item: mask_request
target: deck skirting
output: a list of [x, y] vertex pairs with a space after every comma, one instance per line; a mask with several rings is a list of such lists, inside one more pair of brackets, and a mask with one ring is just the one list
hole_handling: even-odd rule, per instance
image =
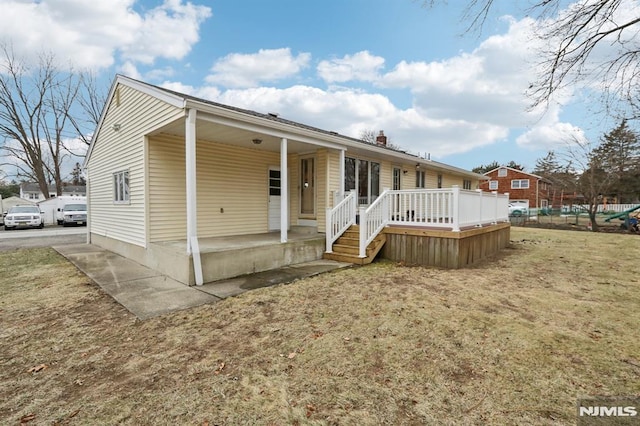
[[424, 229], [413, 227], [391, 226], [384, 228], [387, 240], [380, 254], [382, 258], [411, 265], [432, 266], [453, 269], [461, 268], [470, 265], [496, 253], [509, 246], [510, 236], [510, 223], [501, 223], [499, 224], [456, 232], [444, 230]]

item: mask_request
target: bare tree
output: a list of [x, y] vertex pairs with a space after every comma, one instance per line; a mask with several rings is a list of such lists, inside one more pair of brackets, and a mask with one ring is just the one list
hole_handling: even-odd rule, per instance
[[[640, 16], [637, 8], [631, 10], [624, 7], [631, 2], [623, 0], [610, 0], [576, 1], [563, 10], [567, 3], [562, 0], [535, 0], [531, 6], [526, 7], [527, 14], [542, 21], [537, 28], [538, 35], [549, 48], [542, 55], [541, 70], [536, 81], [531, 82], [530, 91], [532, 98], [532, 106], [545, 105], [549, 102], [553, 94], [571, 84], [578, 82], [594, 83], [598, 80], [605, 97], [605, 105], [610, 108], [618, 101], [634, 108], [636, 116], [640, 115], [640, 90], [638, 85], [640, 74], [640, 44], [636, 42]], [[495, 0], [468, 0], [462, 18], [468, 23], [467, 32], [473, 30], [481, 30], [490, 12], [495, 6]], [[447, 1], [439, 0], [425, 0], [424, 4], [430, 7]], [[616, 52], [611, 55], [600, 55], [604, 49], [609, 52]], [[532, 4], [521, 0], [520, 4]]]
[[100, 90], [94, 74], [88, 71], [81, 74], [79, 82], [79, 88], [81, 92], [77, 99], [81, 111], [70, 115], [69, 119], [78, 136], [88, 147], [94, 134], [85, 132], [88, 128], [95, 129], [100, 119], [102, 109], [106, 103], [106, 91]]
[[[377, 144], [377, 138], [379, 133], [373, 130], [369, 129], [363, 129], [360, 134], [360, 139], [367, 143], [373, 144]], [[387, 136], [387, 141], [385, 146], [392, 149], [401, 151], [402, 150], [401, 146], [396, 144]]]
[[[82, 109], [93, 104], [91, 98], [81, 98], [82, 89], [86, 87], [81, 74], [73, 71], [60, 71], [56, 65], [52, 55], [41, 54], [37, 66], [30, 65], [15, 56], [12, 48], [7, 45], [0, 45], [0, 124], [0, 135], [4, 160], [3, 164], [17, 168], [16, 176], [37, 182], [41, 193], [49, 195], [48, 184], [55, 184], [57, 194], [61, 196], [63, 187], [63, 173], [61, 169], [64, 161], [71, 153], [65, 141], [77, 138], [87, 141], [87, 132], [82, 130], [83, 123], [77, 117], [87, 114]], [[84, 99], [88, 103], [82, 104], [79, 99]]]

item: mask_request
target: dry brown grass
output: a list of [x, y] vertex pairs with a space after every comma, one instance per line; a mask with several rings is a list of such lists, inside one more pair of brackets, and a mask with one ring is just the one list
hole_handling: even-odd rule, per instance
[[[380, 263], [328, 274], [286, 285], [261, 289], [211, 305], [140, 322], [48, 248], [0, 253], [0, 355], [0, 424], [15, 424], [31, 419], [30, 424], [358, 424], [574, 424], [576, 398], [593, 395], [640, 395], [640, 291], [639, 236], [512, 228], [512, 247], [499, 257], [474, 268], [452, 271]], [[44, 365], [37, 373], [29, 369]]]

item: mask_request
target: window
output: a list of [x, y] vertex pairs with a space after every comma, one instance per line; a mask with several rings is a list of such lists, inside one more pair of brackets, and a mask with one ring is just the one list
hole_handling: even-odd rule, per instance
[[40, 197], [39, 196], [37, 193], [29, 193], [29, 199], [36, 200]]
[[425, 188], [425, 171], [421, 171], [420, 170], [416, 171], [416, 188]]
[[498, 181], [494, 180], [490, 181], [489, 182], [489, 189], [492, 190], [498, 190]]
[[281, 174], [280, 170], [269, 169], [269, 196], [281, 196]]
[[443, 178], [442, 174], [438, 174], [437, 177], [437, 188], [442, 188], [443, 182]]
[[358, 204], [365, 205], [369, 204], [379, 196], [380, 192], [380, 164], [366, 160], [345, 157], [345, 191], [356, 190], [358, 195]]
[[472, 184], [471, 180], [463, 180], [463, 189], [470, 190], [471, 190], [471, 186]]
[[113, 174], [114, 180], [114, 203], [129, 203], [130, 198], [129, 189], [129, 171], [120, 171]]
[[527, 179], [523, 179], [517, 180], [517, 179], [511, 181], [511, 188], [514, 189], [525, 189], [529, 188], [529, 180]]
[[392, 189], [395, 190], [400, 190], [401, 188], [401, 176], [402, 172], [400, 168], [394, 166], [393, 171], [393, 185]]
[[498, 169], [498, 177], [506, 177], [507, 175], [507, 169], [503, 168], [499, 168], [501, 169]]

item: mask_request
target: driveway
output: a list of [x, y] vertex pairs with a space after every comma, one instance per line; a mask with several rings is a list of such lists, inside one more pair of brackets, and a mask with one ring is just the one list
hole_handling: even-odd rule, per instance
[[69, 227], [67, 228], [53, 225], [41, 229], [22, 229], [7, 231], [0, 227], [0, 251], [22, 248], [30, 248], [49, 247], [54, 245], [75, 244], [86, 243], [87, 227]]

